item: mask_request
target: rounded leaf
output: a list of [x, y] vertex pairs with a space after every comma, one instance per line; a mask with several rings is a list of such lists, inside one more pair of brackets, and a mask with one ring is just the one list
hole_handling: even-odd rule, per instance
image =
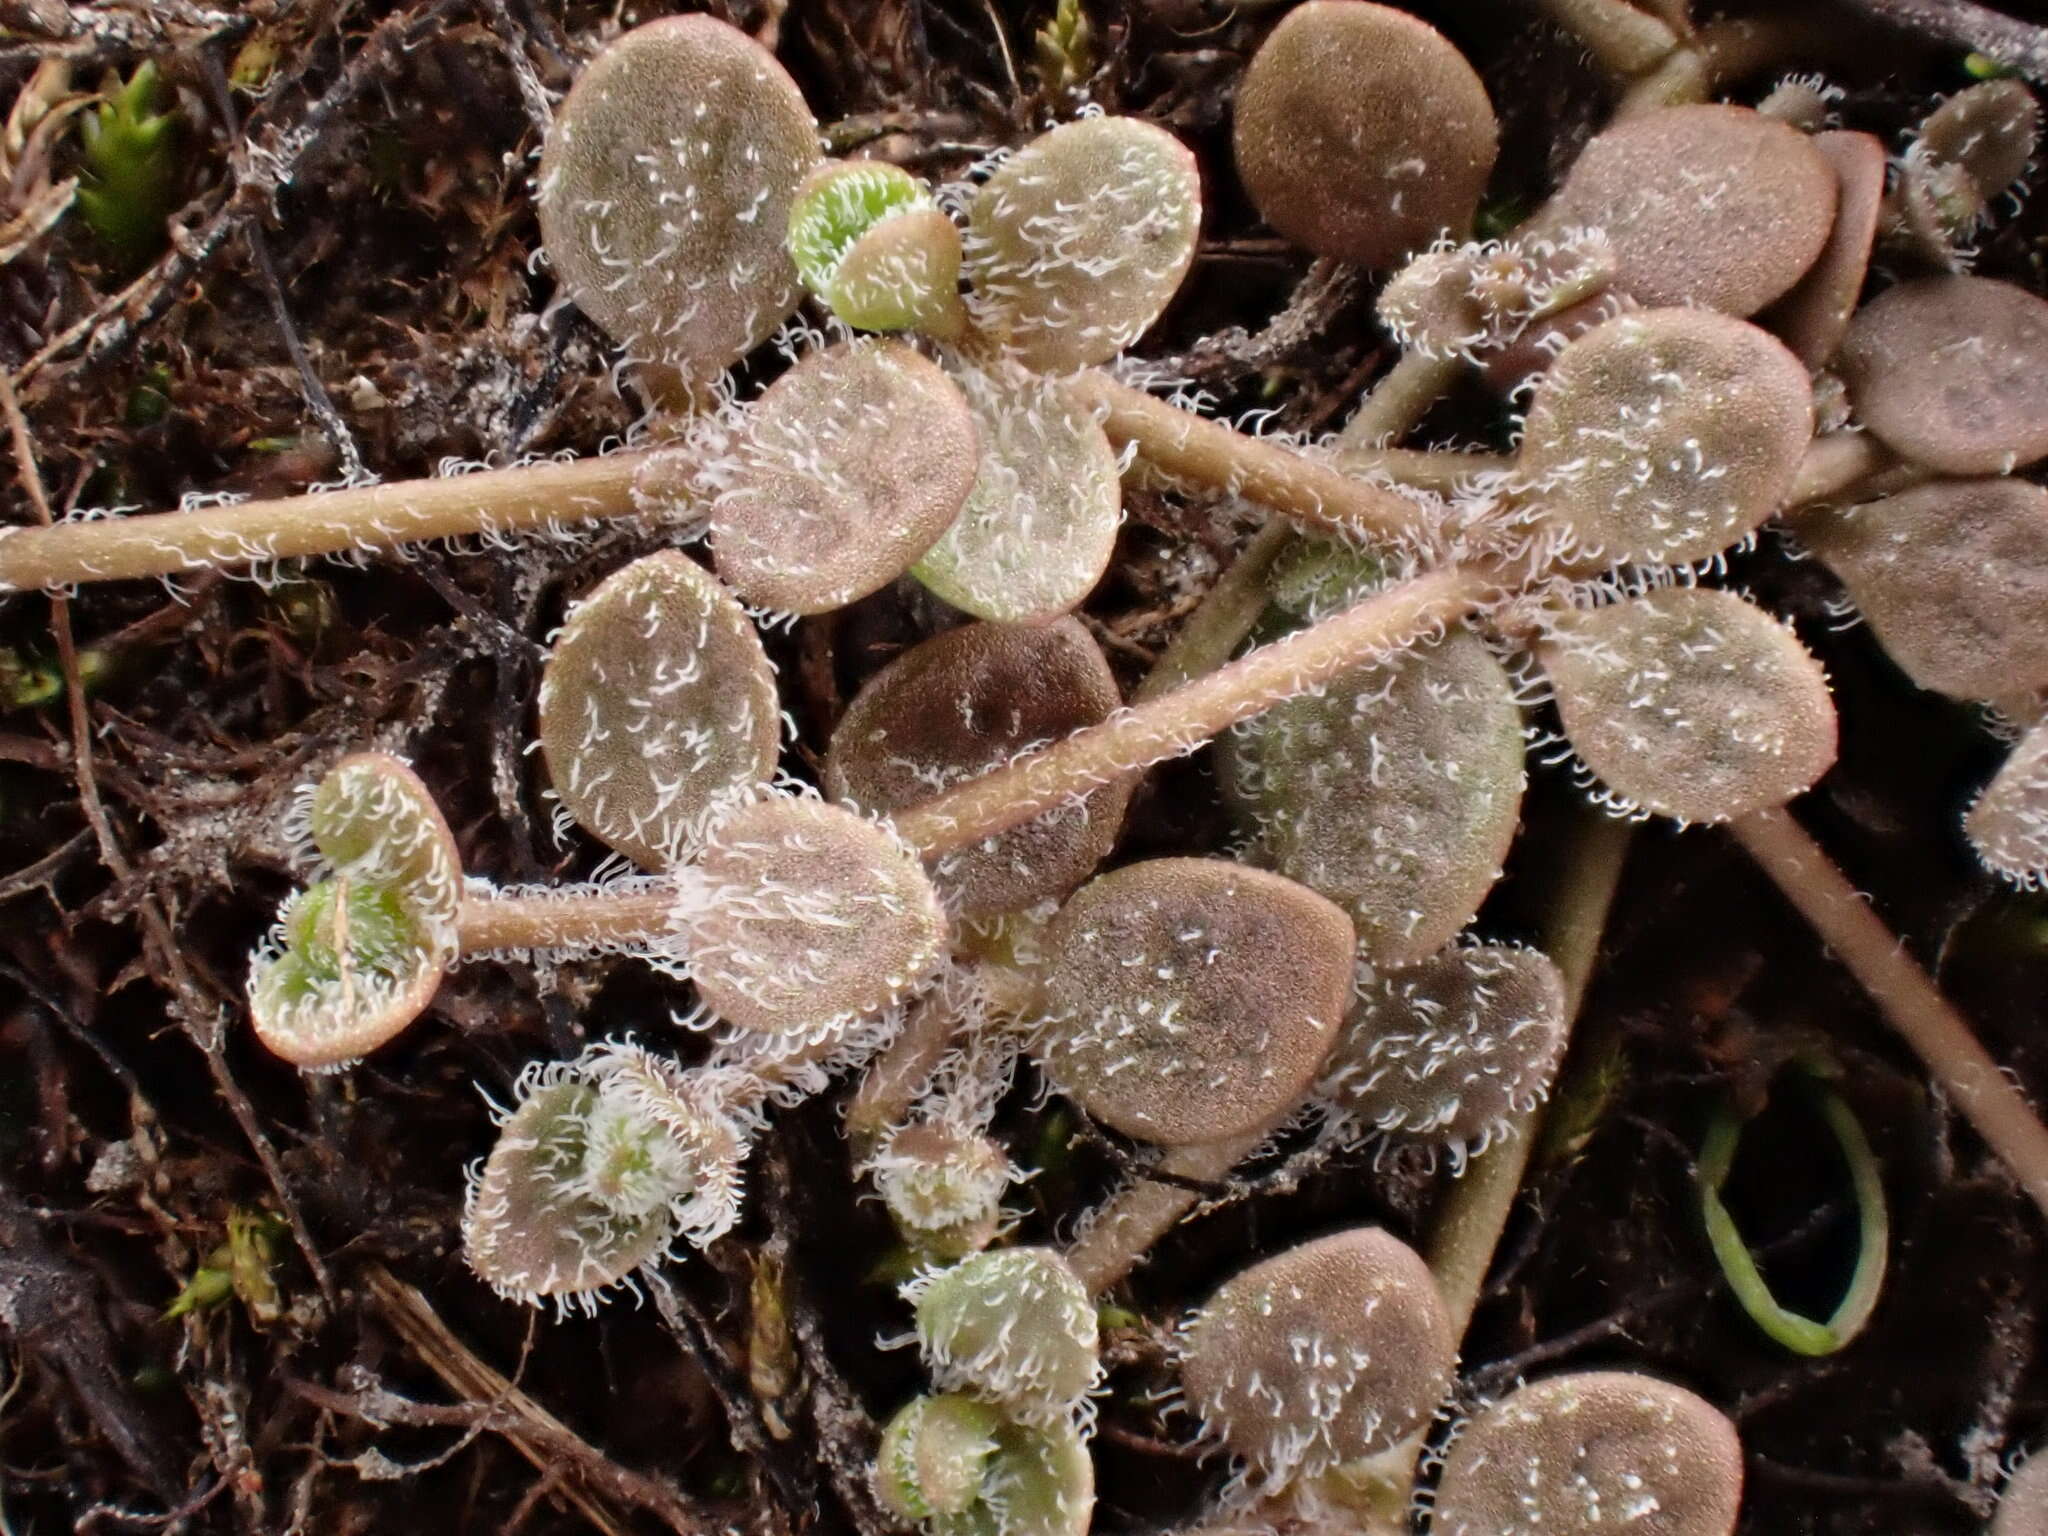
[[1440, 1536], [1606, 1536], [1620, 1528], [1636, 1536], [1730, 1536], [1735, 1528], [1742, 1484], [1742, 1452], [1734, 1428], [1720, 1412], [1693, 1394], [1666, 1382], [1628, 1371], [1597, 1371], [1556, 1376], [1530, 1383], [1472, 1417], [1449, 1446], [1431, 1527]]
[[1192, 262], [1201, 216], [1200, 178], [1193, 153], [1165, 130], [1131, 117], [1103, 116], [1066, 123], [1032, 141], [1003, 163], [973, 197], [967, 216], [964, 267], [971, 284], [969, 311], [977, 328], [1026, 366], [1044, 372], [1068, 371], [1106, 361], [1136, 341], [1166, 308]]
[[1887, 159], [1882, 141], [1867, 133], [1832, 131], [1815, 134], [1810, 142], [1832, 168], [1838, 186], [1837, 213], [1828, 240], [1819, 258], [1794, 288], [1772, 308], [1767, 323], [1811, 370], [1829, 363], [1839, 349], [1866, 282], [1885, 191]]
[[1462, 55], [1432, 27], [1404, 11], [1360, 0], [1307, 0], [1276, 25], [1247, 68], [1237, 95], [1233, 141], [1238, 174], [1261, 217], [1282, 235], [1316, 253], [1369, 268], [1388, 268], [1447, 232], [1462, 234], [1490, 177], [1499, 133], [1487, 92]]
[[[895, 659], [860, 690], [835, 728], [823, 775], [828, 794], [877, 812], [892, 812], [1007, 763], [1028, 749], [1105, 720], [1121, 703], [1114, 676], [1092, 636], [1076, 619], [1064, 618], [1042, 628], [975, 623], [940, 632]], [[952, 907], [965, 917], [998, 916], [1068, 892], [1090, 874], [1115, 842], [1133, 782], [1124, 778], [973, 847], [935, 860], [932, 876]]]
[[2038, 888], [2048, 880], [2048, 724], [2038, 724], [2027, 733], [1969, 811], [1965, 821], [1966, 834], [1986, 866], [2005, 879], [2026, 888]]
[[1557, 618], [1537, 654], [1554, 689], [1566, 734], [1581, 759], [1626, 809], [1640, 808], [1684, 822], [1721, 822], [1785, 804], [1812, 786], [1834, 761], [1837, 741], [1836, 717], [1824, 672], [1787, 626], [1734, 593], [1678, 586]]
[[1336, 1464], [1390, 1449], [1427, 1424], [1450, 1386], [1457, 1340], [1429, 1269], [1413, 1249], [1381, 1229], [1360, 1227], [1303, 1244], [1248, 1268], [1224, 1284], [1184, 1327], [1180, 1343], [1186, 1399], [1210, 1434], [1231, 1449], [1268, 1490]]
[[2048, 302], [2010, 283], [1960, 274], [1898, 284], [1859, 311], [1851, 322], [1839, 356], [1857, 419], [1895, 452], [1948, 475], [2004, 474], [2048, 455]]
[[1621, 314], [1569, 344], [1538, 385], [1525, 424], [1518, 469], [1548, 523], [1570, 536], [1583, 562], [1673, 564], [1702, 560], [1740, 541], [1778, 511], [1791, 488], [1813, 431], [1812, 395], [1805, 368], [1779, 342], [1754, 326], [1706, 311], [1671, 309]]
[[1751, 315], [1785, 294], [1813, 264], [1829, 237], [1836, 211], [1836, 179], [1826, 160], [1798, 129], [1744, 107], [1709, 104], [1666, 107], [1626, 115], [1587, 144], [1558, 193], [1536, 218], [1541, 231], [1596, 227], [1606, 233], [1616, 260], [1615, 286], [1647, 306], [1698, 306], [1736, 316]]
[[970, 615], [1001, 623], [1046, 623], [1078, 606], [1102, 577], [1113, 549], [1122, 508], [1117, 456], [1094, 416], [1071, 402], [1054, 382], [1001, 363], [989, 371], [964, 366], [954, 375], [973, 413], [981, 453], [974, 485], [960, 516], [912, 570], [934, 594]]
[[712, 824], [701, 858], [684, 876], [686, 892], [678, 915], [687, 936], [691, 973], [702, 999], [719, 1017], [742, 1031], [821, 1039], [854, 1020], [880, 1013], [910, 995], [933, 975], [946, 953], [948, 927], [934, 888], [914, 853], [883, 825], [821, 800], [773, 796], [739, 807]]
[[1045, 933], [1042, 1011], [1034, 1048], [1049, 1077], [1088, 1112], [1123, 1133], [1170, 1146], [1220, 1141], [1257, 1131], [1288, 1112], [1318, 1070], [1348, 1006], [1353, 960], [1353, 925], [1341, 909], [1292, 880], [1218, 859], [1151, 860], [1098, 877], [1069, 900]]
[[793, 312], [801, 293], [784, 238], [796, 189], [820, 157], [815, 124], [798, 88], [768, 52], [741, 31], [705, 15], [665, 17], [624, 33], [585, 67], [558, 112], [543, 149], [536, 186], [543, 242], [561, 282], [582, 309], [635, 357], [697, 376], [720, 369], [751, 351]]
[[851, 341], [808, 356], [772, 385], [746, 415], [744, 432], [710, 513], [710, 539], [719, 574], [743, 599], [759, 607], [800, 614], [827, 612], [874, 592], [906, 571], [958, 517], [976, 478], [977, 442], [974, 422], [963, 395], [937, 366], [898, 341]]
[[2048, 1531], [2048, 1458], [2032, 1451], [2012, 1474], [2001, 1491], [1997, 1510], [1987, 1536], [2041, 1536]]
[[1966, 699], [1996, 699], [2048, 686], [2048, 490], [2013, 478], [1936, 482], [1839, 513], [1822, 514], [1801, 520], [1798, 537], [1840, 578], [1885, 649], [1919, 686]]
[[1341, 1117], [1366, 1131], [1451, 1149], [1458, 1160], [1522, 1129], [1546, 1096], [1567, 1042], [1564, 983], [1555, 966], [1539, 951], [1501, 946], [1455, 947], [1419, 964], [1379, 976], [1367, 985], [1331, 1056], [1318, 1090]]
[[1087, 1291], [1061, 1256], [1047, 1248], [1014, 1248], [970, 1255], [959, 1263], [923, 1276], [908, 1289], [915, 1303], [917, 1333], [925, 1362], [941, 1389], [962, 1392], [998, 1404], [1019, 1418], [1051, 1419], [1071, 1412], [1099, 1379], [1097, 1318]]
[[392, 1039], [427, 1006], [456, 953], [455, 923], [461, 892], [461, 865], [452, 834], [428, 790], [404, 763], [381, 753], [344, 757], [295, 808], [288, 832], [314, 849], [327, 875], [287, 901], [276, 928], [252, 958], [247, 997], [257, 1038], [273, 1053], [307, 1070], [328, 1071], [347, 1065]]
[[1393, 661], [1361, 668], [1332, 683], [1325, 692], [1290, 699], [1235, 729], [1224, 743], [1223, 771], [1234, 797], [1256, 827], [1262, 861], [1347, 909], [1355, 923], [1360, 949], [1375, 965], [1406, 965], [1433, 955], [1467, 924], [1496, 880], [1515, 833], [1526, 779], [1522, 718], [1508, 674], [1476, 634], [1462, 628]]
[[549, 658], [539, 689], [539, 737], [555, 792], [577, 822], [612, 848], [650, 869], [666, 870], [685, 857], [713, 809], [753, 790], [773, 773], [778, 750], [780, 710], [772, 667], [745, 610], [714, 578], [679, 552], [665, 551], [639, 559], [611, 576], [571, 609]]

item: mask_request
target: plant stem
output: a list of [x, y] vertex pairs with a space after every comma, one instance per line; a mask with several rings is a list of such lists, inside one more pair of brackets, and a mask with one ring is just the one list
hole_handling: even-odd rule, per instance
[[1235, 494], [1282, 513], [1305, 527], [1383, 540], [1418, 535], [1427, 530], [1422, 508], [1390, 491], [1351, 479], [1337, 470], [1272, 443], [1198, 416], [1095, 371], [1078, 374], [1066, 383], [1070, 398], [1098, 415], [1109, 438], [1116, 446], [1132, 445], [1154, 468], [1182, 479]]
[[1148, 701], [1222, 667], [1260, 618], [1269, 600], [1265, 583], [1278, 557], [1295, 536], [1287, 520], [1275, 517], [1262, 527], [1210, 589], [1131, 696], [1133, 704]]
[[[1064, 1255], [1077, 1277], [1091, 1293], [1104, 1291], [1123, 1279], [1159, 1239], [1174, 1227], [1202, 1198], [1195, 1189], [1154, 1179], [1148, 1171], [1120, 1188], [1096, 1211], [1085, 1230], [1067, 1248]], [[1199, 1182], [1220, 1181], [1266, 1139], [1266, 1129], [1227, 1141], [1168, 1149], [1153, 1172]]]
[[901, 1031], [866, 1071], [846, 1114], [845, 1132], [853, 1144], [856, 1164], [866, 1158], [892, 1126], [899, 1124], [919, 1091], [929, 1082], [938, 1065], [952, 1045], [964, 1017], [953, 990], [943, 984], [918, 999], [911, 1007]]
[[[1457, 1333], [1463, 1335], [1478, 1304], [1498, 1241], [1514, 1206], [1537, 1136], [1539, 1115], [1532, 1115], [1511, 1135], [1475, 1158], [1445, 1196], [1425, 1251]], [[1565, 980], [1565, 1018], [1577, 1019], [1596, 962], [1600, 940], [1631, 841], [1632, 825], [1591, 811], [1573, 848], [1563, 887], [1550, 915], [1544, 948]]]
[[1335, 439], [1340, 453], [1349, 457], [1388, 447], [1409, 433], [1466, 369], [1462, 359], [1433, 357], [1409, 350], [1376, 383]]
[[1730, 831], [1821, 936], [1927, 1067], [1932, 1077], [2013, 1173], [2036, 1204], [2048, 1215], [2048, 1132], [2025, 1099], [1980, 1044], [1965, 1021], [1817, 843], [1784, 810], [1754, 813], [1730, 824]]
[[464, 955], [513, 950], [538, 950], [641, 943], [675, 931], [673, 912], [680, 893], [671, 881], [649, 880], [622, 891], [539, 896], [511, 895], [466, 896], [457, 913], [458, 949]]
[[1470, 568], [1440, 569], [1381, 591], [1342, 613], [1264, 647], [1173, 691], [1144, 701], [1038, 751], [896, 814], [893, 822], [899, 834], [929, 857], [969, 847], [1120, 776], [1194, 750], [1227, 727], [1466, 616], [1500, 591], [1498, 579]]
[[1577, 38], [1594, 56], [1604, 70], [1623, 81], [1636, 80], [1669, 56], [1678, 46], [1678, 38], [1661, 20], [1621, 0], [1541, 0], [1541, 8], [1560, 26]]
[[402, 543], [482, 533], [505, 534], [636, 514], [632, 485], [645, 453], [622, 452], [586, 459], [332, 491], [185, 511], [69, 522], [0, 532], [0, 591], [67, 586], [79, 582], [163, 576], [203, 568], [243, 566], [279, 559], [381, 549]]

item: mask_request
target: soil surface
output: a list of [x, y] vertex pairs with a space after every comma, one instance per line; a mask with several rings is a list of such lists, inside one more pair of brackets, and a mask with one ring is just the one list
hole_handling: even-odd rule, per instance
[[[906, 1329], [889, 1225], [850, 1177], [836, 1093], [780, 1117], [755, 1151], [749, 1214], [734, 1234], [594, 1317], [535, 1315], [496, 1299], [460, 1261], [463, 1181], [523, 1065], [629, 1029], [693, 1057], [702, 1044], [668, 1027], [689, 992], [627, 961], [463, 967], [410, 1034], [345, 1076], [301, 1077], [253, 1044], [241, 994], [248, 956], [293, 880], [277, 826], [292, 790], [343, 750], [375, 745], [409, 756], [446, 807], [468, 868], [505, 881], [576, 878], [598, 863], [588, 839], [555, 837], [529, 740], [539, 659], [566, 600], [660, 539], [625, 528], [572, 545], [427, 550], [399, 559], [0, 600], [0, 1530], [880, 1532], [860, 1471], [877, 1420], [917, 1388], [915, 1354], [877, 1343]], [[2042, 1222], [1793, 913], [1727, 839], [1641, 828], [1560, 1091], [1574, 1134], [1545, 1143], [1463, 1361], [1480, 1390], [1542, 1367], [1637, 1364], [1689, 1385], [1736, 1419], [1749, 1457], [1744, 1531], [1932, 1535], [1980, 1528], [2004, 1458], [2048, 1434]], [[190, 496], [291, 494], [362, 468], [398, 480], [458, 462], [593, 452], [635, 427], [604, 340], [538, 268], [530, 170], [549, 107], [608, 30], [663, 8], [537, 0], [252, 0], [242, 5], [0, 3], [0, 102], [60, 57], [82, 91], [154, 59], [178, 119], [167, 236], [133, 258], [108, 247], [75, 208], [0, 264], [0, 346], [49, 508], [169, 508]], [[1962, 845], [1958, 816], [2004, 751], [1976, 712], [1912, 688], [1863, 629], [1839, 626], [1832, 579], [1767, 537], [1731, 577], [1798, 625], [1837, 687], [1844, 752], [1803, 817], [2029, 1088], [2048, 1095], [2048, 900], [1995, 887]], [[1331, 430], [1390, 356], [1370, 317], [1371, 282], [1311, 261], [1260, 227], [1233, 180], [1227, 123], [1235, 80], [1279, 9], [1202, 0], [1086, 0], [1088, 99], [1167, 124], [1199, 151], [1210, 204], [1192, 280], [1140, 352], [1176, 362], [1232, 413], [1266, 408], [1276, 429]], [[1770, 1342], [1732, 1302], [1703, 1237], [1691, 1170], [1706, 1120], [1725, 1099], [1755, 1109], [1787, 1057], [1823, 1049], [1884, 1165], [1892, 1266], [1870, 1330], [1839, 1355], [1801, 1360]], [[1075, 105], [1042, 79], [1034, 37], [1051, 8], [1018, 0], [737, 0], [712, 10], [776, 46], [841, 152], [861, 150], [945, 179]], [[1248, 1257], [1345, 1222], [1419, 1233], [1450, 1174], [1357, 1155], [1271, 1178], [1285, 1152], [1172, 1237], [1121, 1294], [1097, 1442], [1100, 1531], [1189, 1523], [1225, 1475], [1161, 1401], [1173, 1322]], [[1481, 70], [1505, 128], [1489, 206], [1504, 223], [1537, 202], [1602, 115], [1609, 91], [1579, 50], [1517, 0], [1417, 4]], [[1750, 1130], [1729, 1198], [1786, 1301], [1825, 1316], [1854, 1259], [1855, 1215], [1831, 1138], [1785, 1092]], [[1200, 503], [1134, 488], [1115, 566], [1084, 612], [1128, 688], [1245, 533]], [[785, 766], [810, 776], [843, 702], [881, 664], [943, 619], [911, 583], [769, 638], [799, 730]], [[1815, 4], [1834, 32], [1842, 120], [1896, 143], [1936, 96], [1969, 83], [1960, 49]], [[1029, 1181], [1020, 1241], [1062, 1234], [1132, 1154], [1024, 1082], [998, 1123]], [[1565, 770], [1538, 768], [1512, 865], [1479, 924], [1492, 937], [1533, 937], [1584, 813]], [[1223, 849], [1231, 837], [1203, 756], [1157, 771], [1135, 801], [1117, 859]], [[2043, 221], [2035, 204], [1995, 225], [1976, 268], [2040, 289]], [[1505, 447], [1512, 418], [1475, 387], [1433, 413], [1419, 441]], [[75, 171], [76, 135], [63, 132], [40, 167], [17, 158], [15, 201]], [[209, 1263], [208, 1294], [176, 1319], [165, 1309]], [[37, 515], [18, 475], [0, 516]], [[232, 1222], [242, 1269], [220, 1273]]]

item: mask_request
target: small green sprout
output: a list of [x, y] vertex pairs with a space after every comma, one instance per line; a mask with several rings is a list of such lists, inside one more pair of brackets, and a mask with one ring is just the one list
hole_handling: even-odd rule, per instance
[[959, 336], [966, 317], [958, 293], [962, 246], [958, 231], [921, 181], [896, 167], [881, 162], [830, 162], [816, 169], [797, 190], [790, 212], [789, 248], [802, 282], [846, 323], [859, 329], [888, 332], [914, 330], [949, 338]]
[[272, 1271], [287, 1227], [279, 1217], [267, 1212], [236, 1208], [228, 1214], [225, 1240], [214, 1248], [162, 1315], [167, 1322], [190, 1313], [212, 1310], [237, 1296], [258, 1325], [266, 1325], [282, 1315], [279, 1293]]
[[124, 84], [109, 79], [103, 106], [79, 120], [84, 175], [77, 195], [78, 206], [93, 234], [122, 271], [135, 271], [152, 259], [165, 245], [168, 219], [180, 202], [177, 149], [177, 110], [160, 110], [163, 93], [157, 65], [146, 60]]

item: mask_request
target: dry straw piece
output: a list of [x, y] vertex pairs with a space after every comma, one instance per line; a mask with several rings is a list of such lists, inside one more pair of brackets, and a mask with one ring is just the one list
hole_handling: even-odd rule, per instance
[[732, 595], [684, 554], [666, 550], [637, 560], [613, 574], [571, 609], [546, 665], [539, 692], [539, 737], [555, 793], [577, 824], [649, 870], [668, 870], [686, 857], [714, 808], [750, 793], [774, 771], [779, 739], [780, 706], [772, 668], [750, 619]]
[[1772, 336], [1746, 323], [1703, 310], [1663, 309], [1625, 314], [1598, 326], [1569, 344], [1539, 384], [1526, 418], [1518, 470], [1548, 523], [1570, 537], [1572, 557], [1586, 564], [1679, 564], [1705, 559], [1740, 541], [1777, 512], [1789, 494], [1813, 432], [1812, 395], [1805, 367]]
[[1840, 365], [1857, 419], [1894, 451], [1929, 468], [1950, 475], [2004, 474], [2048, 455], [2048, 302], [2012, 284], [1971, 276], [1945, 276], [1898, 284], [1858, 311], [1841, 347]]
[[556, 116], [540, 160], [537, 200], [545, 249], [564, 286], [582, 309], [635, 357], [697, 380], [753, 351], [793, 312], [800, 295], [794, 264], [783, 246], [790, 206], [799, 185], [820, 157], [815, 124], [798, 88], [767, 51], [739, 30], [703, 15], [665, 17], [628, 31], [585, 66]]
[[1123, 1133], [1168, 1146], [1217, 1142], [1264, 1127], [1292, 1105], [1317, 1071], [1349, 1003], [1354, 938], [1351, 921], [1340, 908], [1291, 880], [1219, 859], [1176, 858], [1147, 861], [1098, 877], [1067, 902], [1046, 932], [1042, 1010], [1033, 1046], [1050, 1079], [1088, 1112]]
[[255, 1033], [268, 1050], [303, 1068], [320, 1072], [346, 1066], [396, 1036], [426, 1007], [456, 955], [456, 915], [461, 896], [462, 868], [451, 832], [427, 789], [405, 764], [381, 753], [344, 757], [293, 810], [287, 834], [316, 856], [323, 877], [287, 901], [275, 929], [253, 956], [247, 992]]
[[1733, 1427], [1718, 1410], [1683, 1388], [1631, 1371], [1598, 1371], [1550, 1377], [1531, 1383], [1481, 1411], [1463, 1426], [1447, 1452], [1431, 1525], [1437, 1536], [1603, 1536], [1620, 1529], [1634, 1536], [1730, 1536], [1735, 1529], [1743, 1478], [1742, 1450]]
[[1376, 270], [1390, 267], [1447, 233], [1461, 237], [1485, 187], [1497, 150], [1498, 127], [1485, 89], [1465, 59], [1438, 32], [1412, 14], [1362, 0], [1309, 0], [1288, 13], [1257, 51], [1238, 88], [1233, 139], [1237, 170], [1260, 216], [1282, 235], [1316, 253]]
[[861, 339], [810, 354], [776, 381], [746, 413], [743, 430], [710, 511], [710, 541], [720, 577], [749, 603], [767, 609], [809, 615], [841, 608], [889, 583], [924, 555], [957, 518], [974, 483], [978, 435], [966, 400], [939, 367], [900, 342]]
[[1312, 1240], [1254, 1265], [1225, 1283], [1185, 1324], [1179, 1342], [1186, 1399], [1210, 1435], [1241, 1459], [1255, 1484], [1272, 1490], [1297, 1477], [1393, 1448], [1427, 1424], [1450, 1387], [1457, 1340], [1427, 1267], [1412, 1249], [1383, 1230], [1363, 1227]]
[[2021, 480], [2001, 478], [1935, 482], [1838, 513], [1816, 513], [1799, 521], [1798, 536], [1840, 579], [1886, 650], [1919, 686], [1965, 699], [2001, 699], [2048, 686], [2048, 490]]
[[1401, 966], [1432, 956], [1465, 926], [1495, 882], [1516, 830], [1526, 776], [1522, 717], [1507, 673], [1478, 636], [1462, 627], [1437, 642], [1341, 677], [1324, 692], [1287, 700], [1239, 727], [1226, 739], [1222, 769], [1231, 792], [1257, 829], [1257, 859], [1344, 907], [1352, 915], [1362, 952], [1376, 964]]
[[1199, 174], [1193, 153], [1165, 130], [1133, 118], [1106, 116], [1066, 123], [1034, 140], [1004, 162], [977, 192], [968, 208], [964, 270], [970, 282], [969, 310], [977, 331], [1029, 368], [1061, 373], [1107, 361], [1139, 338], [1166, 307], [1192, 263], [1202, 210]]
[[1836, 759], [1836, 719], [1824, 672], [1787, 626], [1734, 593], [1679, 586], [1556, 617], [1538, 653], [1572, 746], [1621, 810], [1640, 808], [1684, 822], [1723, 822], [1785, 804], [1812, 786]]
[[1668, 107], [1626, 116], [1593, 139], [1583, 150], [1556, 197], [1536, 216], [1535, 229], [1547, 233], [1588, 227], [1604, 231], [1615, 253], [1615, 288], [1650, 306], [1693, 305], [1739, 317], [1753, 314], [1784, 295], [1811, 267], [1828, 240], [1836, 212], [1837, 181], [1826, 160], [1800, 131], [1745, 107], [1713, 104]]
[[[939, 633], [899, 656], [862, 686], [834, 731], [822, 778], [830, 796], [884, 814], [1008, 762], [1023, 751], [1106, 719], [1121, 702], [1114, 676], [1094, 639], [1077, 619], [1064, 618], [1041, 627], [973, 623]], [[953, 910], [968, 918], [1015, 912], [1049, 897], [1063, 897], [1089, 875], [1114, 844], [1133, 785], [1127, 777], [976, 846], [933, 860], [932, 875]]]

